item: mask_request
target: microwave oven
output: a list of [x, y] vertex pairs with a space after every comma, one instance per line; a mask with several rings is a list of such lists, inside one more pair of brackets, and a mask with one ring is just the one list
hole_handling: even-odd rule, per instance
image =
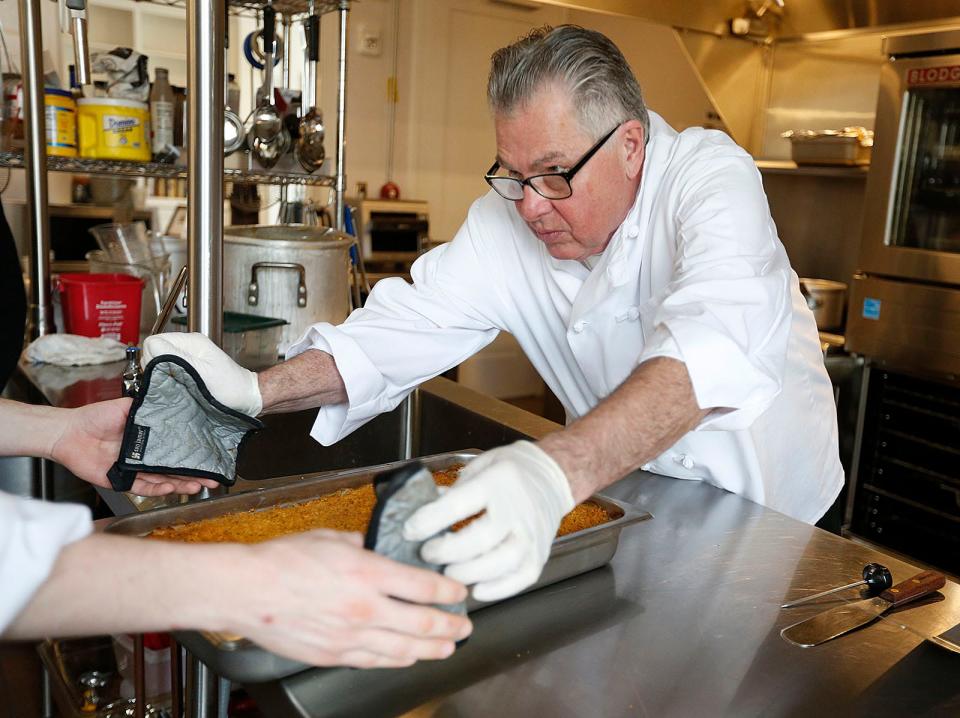
[[356, 225], [355, 230], [365, 259], [370, 261], [414, 258], [424, 250], [428, 241], [429, 231], [429, 211], [427, 201], [363, 199], [359, 200], [347, 200], [347, 204], [355, 208]]

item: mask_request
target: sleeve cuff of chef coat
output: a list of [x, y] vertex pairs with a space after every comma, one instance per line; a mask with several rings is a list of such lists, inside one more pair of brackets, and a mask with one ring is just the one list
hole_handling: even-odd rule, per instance
[[[667, 320], [656, 329], [653, 339], [641, 354], [640, 363], [661, 356], [677, 359], [685, 364], [698, 406], [712, 409], [695, 430], [745, 430], [769, 407], [771, 400], [781, 391], [778, 383], [757, 368], [737, 344], [726, 334], [691, 318], [674, 318]], [[742, 381], [730, 382], [729, 376], [738, 376]]]
[[29, 602], [34, 593], [47, 578], [62, 548], [87, 536], [92, 530], [91, 512], [86, 506], [65, 503], [59, 504], [11, 496], [0, 492], [0, 586], [4, 587], [0, 593], [0, 635]]
[[333, 444], [379, 414], [394, 408], [383, 401], [386, 394], [386, 385], [381, 374], [355, 341], [330, 323], [319, 323], [310, 327], [302, 338], [290, 346], [286, 354], [287, 360], [311, 349], [323, 351], [333, 356], [345, 386], [348, 398], [346, 403], [322, 406], [311, 431], [311, 437], [326, 446]]

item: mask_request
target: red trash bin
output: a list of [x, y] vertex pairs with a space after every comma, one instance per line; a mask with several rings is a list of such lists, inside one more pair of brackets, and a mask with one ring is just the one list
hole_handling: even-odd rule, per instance
[[65, 329], [67, 333], [91, 337], [109, 337], [127, 344], [138, 344], [142, 293], [144, 282], [141, 278], [123, 274], [102, 274], [68, 273], [60, 275], [58, 288], [61, 296]]

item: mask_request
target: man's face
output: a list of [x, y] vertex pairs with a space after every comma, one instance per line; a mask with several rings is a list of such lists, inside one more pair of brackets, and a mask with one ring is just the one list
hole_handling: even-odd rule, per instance
[[[551, 200], [541, 196], [528, 186], [524, 186], [524, 198], [515, 203], [518, 213], [555, 258], [579, 260], [602, 252], [634, 202], [643, 162], [643, 134], [638, 121], [625, 122], [571, 180], [573, 194], [565, 200]], [[600, 139], [586, 133], [580, 125], [566, 90], [556, 85], [546, 85], [523, 106], [509, 115], [496, 115], [495, 120], [497, 158], [502, 168], [519, 178], [570, 169]]]

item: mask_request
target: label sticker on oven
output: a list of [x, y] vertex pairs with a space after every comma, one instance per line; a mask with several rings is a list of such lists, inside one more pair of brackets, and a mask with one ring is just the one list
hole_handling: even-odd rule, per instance
[[954, 83], [960, 82], [960, 65], [954, 65], [952, 66], [945, 66], [925, 68], [915, 68], [910, 70], [907, 74], [907, 83], [910, 85], [922, 85], [931, 84]]
[[879, 320], [881, 308], [881, 300], [873, 298], [865, 298], [863, 302], [862, 316], [867, 319], [875, 320]]

